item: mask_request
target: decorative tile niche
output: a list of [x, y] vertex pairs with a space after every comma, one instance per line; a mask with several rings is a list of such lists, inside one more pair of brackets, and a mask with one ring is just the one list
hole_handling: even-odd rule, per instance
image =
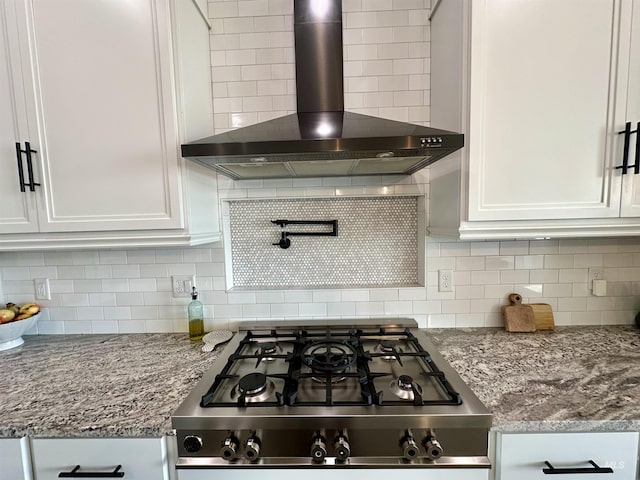
[[[388, 197], [356, 197], [252, 200], [229, 200], [228, 241], [231, 246], [228, 260], [227, 281], [228, 288], [236, 290], [307, 288], [416, 286], [424, 285], [424, 213], [423, 198], [415, 196], [392, 196]], [[281, 228], [270, 221], [279, 219], [292, 220], [338, 220], [338, 236], [291, 236], [291, 246], [285, 250], [274, 244], [280, 240], [282, 231], [331, 231], [331, 226], [315, 225], [291, 225]]]

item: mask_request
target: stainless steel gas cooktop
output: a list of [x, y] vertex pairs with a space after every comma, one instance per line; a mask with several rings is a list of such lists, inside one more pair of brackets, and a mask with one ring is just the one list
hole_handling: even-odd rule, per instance
[[425, 332], [418, 330], [415, 321], [408, 319], [385, 319], [380, 321], [341, 321], [310, 325], [286, 323], [245, 327], [237, 334], [172, 417], [172, 423], [177, 432], [179, 455], [178, 468], [265, 467], [348, 467], [352, 466], [488, 468], [487, 438], [492, 416], [458, 375], [439, 354]]

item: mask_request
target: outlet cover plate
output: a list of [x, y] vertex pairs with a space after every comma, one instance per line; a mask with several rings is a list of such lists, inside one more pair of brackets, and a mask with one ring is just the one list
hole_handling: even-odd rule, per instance
[[191, 297], [192, 286], [195, 286], [195, 275], [175, 275], [171, 277], [172, 281], [172, 289], [173, 297], [176, 298]]
[[453, 275], [452, 270], [438, 270], [438, 292], [453, 292]]

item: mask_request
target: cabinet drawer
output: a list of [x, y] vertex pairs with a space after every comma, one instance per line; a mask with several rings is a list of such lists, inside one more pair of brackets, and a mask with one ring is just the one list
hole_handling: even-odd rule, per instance
[[591, 460], [600, 467], [610, 467], [614, 472], [595, 475], [595, 470], [588, 473], [574, 473], [570, 475], [571, 480], [576, 480], [600, 478], [604, 480], [635, 480], [637, 471], [638, 443], [638, 433], [632, 432], [605, 433], [547, 433], [525, 434], [503, 434], [499, 436], [497, 480], [514, 479], [522, 480], [555, 478], [542, 471], [549, 468], [544, 462], [548, 462], [556, 469], [562, 469], [562, 473], [570, 473], [569, 469], [595, 468], [588, 462]]
[[[0, 440], [0, 478], [5, 479], [3, 478], [14, 480], [22, 480], [26, 478], [24, 472], [25, 464], [23, 461], [23, 455], [28, 454], [28, 451], [24, 452], [23, 451], [28, 441], [25, 439], [20, 439], [14, 438], [8, 439], [4, 438]], [[26, 463], [28, 465], [28, 459]]]
[[96, 472], [106, 473], [114, 471], [117, 466], [122, 465], [119, 471], [125, 473], [124, 478], [130, 480], [141, 480], [168, 479], [165, 474], [166, 446], [164, 438], [154, 439], [138, 439], [122, 438], [100, 439], [74, 439], [32, 439], [33, 466], [36, 480], [48, 480], [59, 479], [58, 475], [63, 472], [70, 472], [79, 464], [80, 468], [76, 473], [76, 478], [83, 478], [81, 473]]

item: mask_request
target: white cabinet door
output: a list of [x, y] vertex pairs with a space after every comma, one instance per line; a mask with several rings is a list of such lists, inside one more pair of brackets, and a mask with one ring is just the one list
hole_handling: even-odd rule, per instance
[[[19, 63], [12, 63], [11, 52], [8, 42], [10, 32], [16, 32], [16, 25], [10, 21], [8, 6], [6, 10], [0, 6], [0, 172], [0, 190], [1, 194], [0, 209], [0, 233], [15, 232], [32, 232], [38, 229], [34, 199], [36, 198], [25, 188], [25, 192], [21, 192], [17, 161], [16, 142], [20, 143], [24, 149], [18, 125], [25, 122], [24, 109], [24, 103], [17, 102], [14, 89], [20, 90], [22, 86]], [[25, 176], [24, 181], [28, 182], [26, 163], [22, 162], [23, 172]]]
[[597, 218], [618, 217], [620, 212], [619, 172], [614, 169], [619, 160], [614, 156], [623, 140], [613, 132], [625, 124], [632, 0], [538, 0], [534, 2], [506, 2], [502, 0], [474, 0], [472, 4], [469, 151], [469, 221]]
[[[640, 142], [640, 134], [637, 130], [640, 123], [640, 1], [634, 2], [631, 37], [631, 48], [629, 56], [630, 68], [628, 91], [627, 112], [626, 117], [627, 121], [632, 122], [632, 130], [636, 130], [635, 134], [631, 136], [629, 164], [639, 163], [640, 159], [636, 154], [636, 147]], [[626, 217], [640, 217], [640, 174], [635, 174], [632, 171], [623, 177], [623, 193], [621, 211], [621, 216]]]
[[[556, 469], [563, 469], [563, 473], [568, 473], [566, 469], [585, 468], [590, 469], [592, 473], [573, 473], [568, 476], [573, 480], [590, 479], [599, 477], [615, 480], [635, 480], [637, 471], [638, 441], [638, 432], [615, 432], [613, 433], [547, 433], [525, 434], [503, 434], [499, 436], [496, 480], [528, 480], [550, 478], [542, 470], [550, 467], [544, 463], [548, 462]], [[590, 460], [600, 467], [611, 468], [614, 472], [596, 476]]]
[[29, 441], [25, 438], [22, 439], [13, 438], [9, 439], [0, 439], [0, 479], [21, 480], [30, 478], [30, 463], [26, 446]]
[[168, 469], [165, 439], [138, 439], [122, 438], [100, 439], [32, 439], [32, 452], [35, 480], [55, 480], [61, 472], [70, 472], [78, 466], [77, 474], [92, 472], [106, 473], [112, 472], [120, 465], [119, 472], [124, 472], [124, 478], [130, 480], [168, 480]]
[[169, 6], [164, 0], [100, 0], [88, 2], [81, 0], [15, 0], [18, 20], [26, 23], [19, 31], [24, 79], [29, 83], [25, 88], [29, 119], [29, 140], [37, 153], [39, 182], [42, 186], [37, 191], [41, 232], [181, 228], [183, 224], [176, 115], [172, 77], [172, 55]]

